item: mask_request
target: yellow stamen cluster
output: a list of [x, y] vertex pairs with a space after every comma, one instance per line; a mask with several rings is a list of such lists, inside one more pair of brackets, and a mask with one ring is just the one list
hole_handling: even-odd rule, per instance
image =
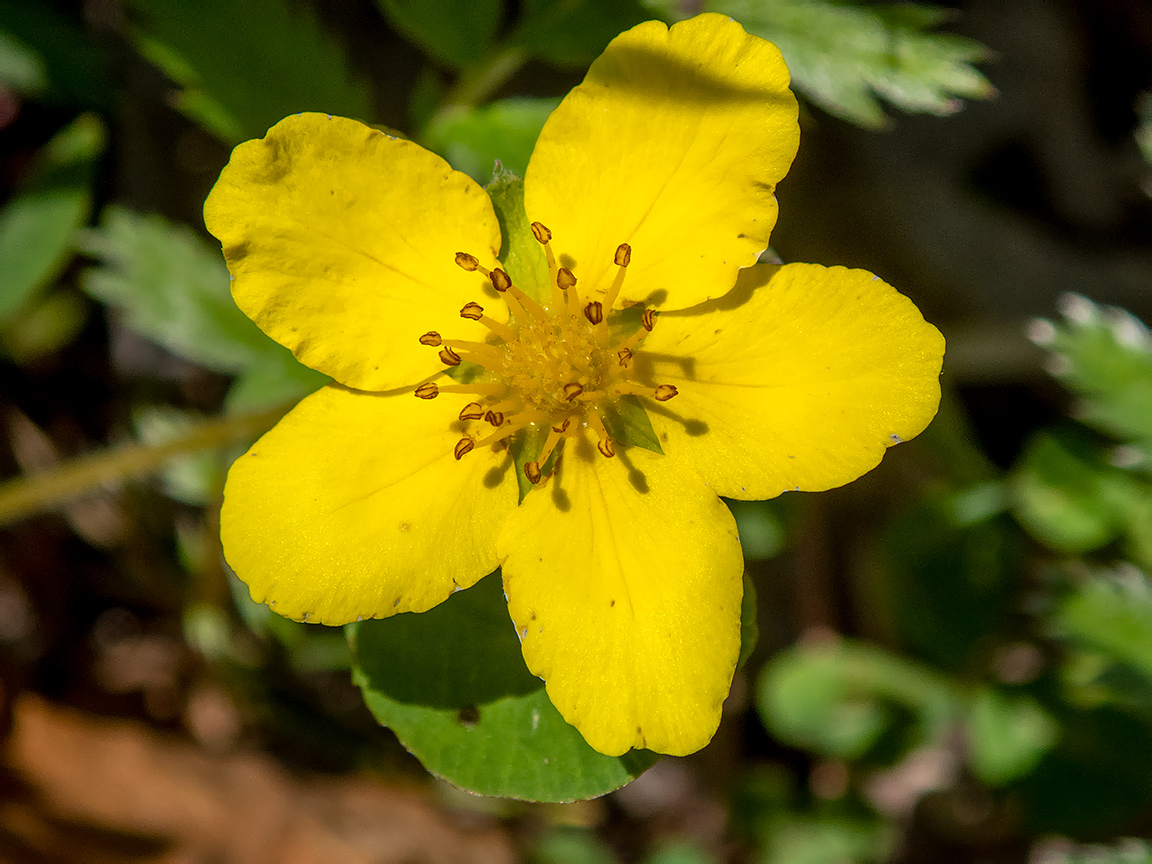
[[616, 445], [606, 429], [605, 414], [612, 401], [626, 394], [642, 395], [663, 402], [678, 394], [674, 385], [645, 386], [632, 378], [634, 352], [656, 323], [654, 310], [643, 311], [640, 330], [613, 345], [607, 322], [631, 260], [631, 246], [621, 243], [613, 257], [618, 270], [602, 299], [582, 304], [572, 270], [559, 266], [550, 244], [552, 232], [538, 221], [530, 225], [535, 239], [543, 245], [550, 273], [552, 300], [547, 309], [517, 288], [503, 268], [485, 269], [476, 257], [464, 252], [456, 253], [455, 261], [463, 270], [484, 274], [512, 313], [506, 324], [488, 317], [480, 304], [471, 301], [460, 310], [461, 317], [485, 324], [496, 341], [476, 342], [443, 339], [435, 330], [418, 337], [422, 345], [438, 348], [441, 361], [450, 367], [468, 361], [485, 368], [489, 374], [476, 383], [443, 385], [427, 382], [414, 389], [417, 397], [430, 400], [442, 393], [463, 393], [475, 398], [459, 412], [460, 421], [483, 421], [495, 428], [488, 436], [466, 435], [455, 444], [456, 460], [478, 447], [494, 443], [530, 427], [549, 429], [538, 457], [524, 465], [525, 476], [533, 485], [542, 481], [542, 468], [561, 441], [587, 427], [597, 432], [599, 453], [609, 458], [615, 455]]

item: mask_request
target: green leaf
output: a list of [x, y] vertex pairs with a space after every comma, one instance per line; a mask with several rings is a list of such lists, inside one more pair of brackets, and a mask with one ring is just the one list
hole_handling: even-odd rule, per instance
[[1125, 664], [1152, 681], [1152, 584], [1147, 576], [1132, 568], [1127, 567], [1113, 574], [1098, 570], [1062, 600], [1051, 621], [1058, 635], [1101, 653], [1112, 663]]
[[82, 330], [88, 315], [90, 305], [86, 299], [77, 292], [68, 287], [33, 299], [22, 307], [19, 315], [0, 326], [0, 343], [7, 354], [18, 364], [27, 364], [57, 352], [72, 341]]
[[1144, 324], [1124, 310], [1100, 306], [1079, 295], [1067, 294], [1059, 302], [1065, 318], [1062, 322], [1038, 321], [1031, 328], [1031, 337], [1052, 352], [1050, 367], [1062, 383], [1080, 397], [1082, 403], [1077, 413], [1077, 418], [1107, 434], [1133, 443], [1147, 451], [1152, 450], [1152, 336]]
[[80, 25], [79, 18], [60, 13], [55, 4], [20, 0], [0, 0], [0, 28], [8, 45], [2, 51], [8, 74], [13, 76], [10, 85], [41, 102], [98, 109], [112, 109], [113, 95], [109, 72], [109, 58], [104, 41]]
[[515, 285], [538, 302], [547, 305], [551, 303], [551, 289], [546, 258], [543, 248], [533, 235], [524, 206], [524, 186], [521, 178], [498, 163], [493, 172], [492, 180], [485, 188], [491, 199], [500, 224], [503, 240], [500, 259]]
[[103, 213], [100, 227], [82, 233], [79, 244], [83, 252], [99, 260], [99, 266], [85, 269], [80, 284], [92, 296], [123, 311], [128, 326], [180, 356], [211, 369], [224, 372], [240, 371], [277, 348], [236, 306], [230, 295], [230, 278], [220, 253], [186, 226], [171, 223], [158, 216], [139, 214], [112, 204]]
[[760, 864], [859, 864], [888, 859], [888, 839], [879, 822], [844, 816], [839, 818], [789, 815], [778, 819], [759, 860]]
[[0, 84], [26, 96], [37, 96], [48, 88], [48, 73], [40, 56], [31, 48], [10, 34], [0, 30]]
[[377, 4], [397, 30], [440, 63], [451, 68], [462, 68], [478, 63], [485, 55], [500, 25], [502, 13], [502, 0], [377, 0]]
[[994, 688], [982, 688], [977, 691], [969, 707], [966, 726], [969, 764], [977, 777], [990, 786], [999, 786], [1031, 772], [1046, 752], [1050, 750], [1057, 740], [1060, 729], [1050, 714], [1031, 698], [1024, 696], [1011, 697]]
[[95, 114], [83, 114], [61, 131], [40, 151], [27, 183], [0, 210], [0, 289], [0, 322], [8, 321], [38, 291], [52, 282], [71, 258], [74, 233], [88, 220], [92, 205], [92, 187], [96, 164], [105, 144], [105, 126]]
[[780, 506], [778, 500], [760, 502], [725, 500], [736, 521], [740, 543], [746, 560], [753, 561], [769, 560], [783, 550], [787, 538], [783, 521], [778, 512]]
[[127, 0], [136, 24], [129, 30], [137, 50], [166, 73], [181, 88], [175, 104], [185, 114], [228, 144], [263, 136], [267, 129], [288, 115], [309, 110], [368, 120], [372, 116], [370, 94], [365, 84], [353, 76], [342, 46], [324, 32], [308, 5], [278, 0], [247, 0], [240, 6], [230, 0]]
[[226, 394], [225, 411], [230, 414], [252, 413], [302, 399], [326, 384], [330, 378], [298, 362], [288, 349], [270, 341], [270, 345], [266, 353], [250, 365], [238, 376]]
[[1143, 497], [1134, 477], [1106, 463], [1098, 445], [1074, 429], [1040, 431], [1030, 440], [1012, 477], [1016, 503], [1015, 515], [1029, 532], [1052, 549], [1067, 554], [1078, 554], [1099, 548], [1117, 537], [1124, 528], [1130, 498]]
[[468, 590], [456, 593], [431, 611], [348, 625], [353, 652], [354, 678], [373, 714], [433, 773], [462, 788], [478, 794], [542, 801], [569, 801], [598, 796], [626, 784], [656, 762], [657, 756], [647, 751], [631, 751], [618, 759], [592, 751], [575, 728], [565, 723], [548, 699], [542, 682], [527, 672], [504, 600], [499, 574], [493, 574]]
[[759, 631], [757, 613], [757, 596], [754, 584], [746, 572], [743, 577], [743, 593], [741, 609], [741, 646], [738, 658], [737, 669], [742, 668], [755, 649], [759, 639]]
[[835, 0], [708, 0], [704, 8], [732, 16], [752, 33], [778, 44], [798, 90], [833, 115], [868, 128], [880, 128], [888, 121], [874, 95], [878, 94], [905, 111], [948, 115], [962, 107], [957, 97], [988, 98], [995, 91], [973, 64], [988, 58], [988, 49], [975, 41], [952, 35], [923, 32], [942, 19], [935, 9], [907, 4], [863, 8]]
[[557, 98], [515, 98], [497, 101], [480, 108], [455, 106], [435, 116], [421, 136], [423, 144], [449, 161], [451, 165], [481, 183], [489, 182], [493, 175], [493, 166], [498, 160], [506, 171], [522, 177], [544, 122], [561, 101]]
[[555, 66], [571, 68], [585, 66], [595, 59], [615, 36], [650, 17], [636, 0], [523, 0], [521, 22], [509, 41], [511, 46], [523, 48]]
[[912, 743], [924, 743], [942, 736], [955, 712], [955, 701], [947, 681], [936, 672], [875, 647], [846, 640], [823, 644], [798, 646], [780, 653], [763, 671], [756, 685], [756, 707], [766, 727], [783, 741], [834, 758], [861, 759], [881, 743], [882, 735], [892, 730], [904, 711], [913, 718]]

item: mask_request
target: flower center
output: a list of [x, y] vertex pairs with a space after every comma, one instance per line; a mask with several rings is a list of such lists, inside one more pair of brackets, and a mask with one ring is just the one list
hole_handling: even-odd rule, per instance
[[462, 393], [475, 398], [460, 411], [460, 421], [489, 424], [488, 434], [468, 433], [455, 444], [454, 453], [458, 460], [478, 446], [494, 443], [531, 427], [549, 429], [537, 458], [524, 464], [525, 475], [533, 485], [542, 480], [542, 468], [562, 440], [589, 426], [597, 433], [599, 453], [609, 458], [615, 455], [615, 443], [604, 422], [614, 401], [625, 395], [641, 395], [663, 402], [678, 394], [674, 385], [646, 386], [634, 380], [634, 353], [655, 324], [655, 311], [644, 310], [635, 333], [613, 340], [608, 321], [631, 259], [631, 246], [621, 243], [613, 257], [618, 270], [602, 301], [582, 302], [572, 270], [558, 265], [550, 244], [552, 233], [538, 221], [531, 225], [535, 239], [543, 245], [550, 273], [552, 300], [547, 309], [517, 288], [503, 269], [485, 269], [474, 256], [460, 251], [455, 260], [461, 268], [485, 275], [510, 309], [507, 324], [491, 319], [477, 302], [464, 305], [460, 317], [478, 321], [491, 330], [491, 339], [483, 343], [444, 339], [434, 330], [420, 337], [421, 344], [440, 348], [439, 358], [450, 367], [467, 360], [488, 371], [472, 383], [441, 385], [428, 382], [415, 387], [415, 396], [428, 400], [444, 393]]

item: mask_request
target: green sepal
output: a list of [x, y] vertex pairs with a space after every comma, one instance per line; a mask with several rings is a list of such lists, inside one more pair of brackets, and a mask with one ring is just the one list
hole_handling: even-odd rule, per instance
[[617, 442], [624, 445], [639, 447], [663, 455], [663, 451], [658, 438], [651, 424], [649, 416], [636, 396], [627, 395], [602, 406], [602, 417], [609, 435]]
[[[537, 459], [546, 441], [549, 430], [547, 426], [525, 429], [513, 436], [510, 449], [513, 457], [519, 491], [518, 503], [522, 503], [528, 493], [535, 487], [527, 478], [524, 469], [526, 463]], [[562, 439], [547, 460], [541, 467], [542, 476], [552, 472], [565, 444]]]
[[500, 256], [504, 268], [516, 286], [545, 307], [550, 304], [551, 294], [546, 256], [542, 246], [534, 237], [524, 206], [524, 181], [497, 161], [491, 182], [485, 187], [492, 201], [501, 229], [503, 240]]

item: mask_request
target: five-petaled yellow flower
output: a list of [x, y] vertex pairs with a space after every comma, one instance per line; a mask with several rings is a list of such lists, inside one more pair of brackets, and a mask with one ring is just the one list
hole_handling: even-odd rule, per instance
[[[703, 15], [673, 26], [647, 22], [617, 37], [547, 121], [526, 172], [523, 204], [547, 263], [545, 292], [522, 291], [500, 266], [501, 230], [485, 190], [418, 145], [346, 119], [311, 113], [287, 118], [260, 139], [238, 146], [205, 205], [206, 226], [222, 241], [237, 303], [263, 330], [335, 382], [303, 401], [231, 468], [221, 529], [226, 557], [255, 597], [289, 618], [334, 624], [431, 608], [500, 566], [511, 617], [529, 670], [544, 680], [553, 705], [600, 752], [616, 756], [634, 747], [681, 755], [704, 747], [716, 729], [740, 648], [742, 556], [733, 518], [719, 496], [752, 500], [843, 485], [877, 465], [886, 448], [921, 432], [937, 409], [943, 339], [906, 298], [868, 272], [801, 264], [756, 264], [778, 215], [774, 191], [798, 148], [797, 107], [779, 51], [723, 15]], [[612, 438], [605, 420], [622, 398], [640, 401], [663, 453]], [[518, 469], [509, 445], [530, 432], [542, 450]], [[465, 361], [484, 372], [461, 383], [443, 373]], [[535, 485], [518, 504], [518, 470]]]

